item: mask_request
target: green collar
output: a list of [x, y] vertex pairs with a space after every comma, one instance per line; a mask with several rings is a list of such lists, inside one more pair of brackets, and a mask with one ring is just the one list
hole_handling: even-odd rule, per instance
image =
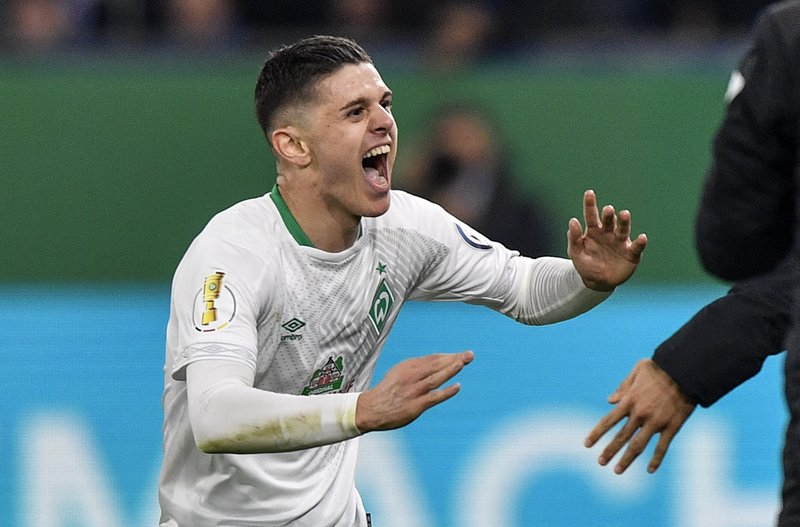
[[284, 200], [280, 194], [277, 184], [275, 184], [270, 194], [271, 199], [275, 204], [288, 230], [298, 244], [302, 246], [314, 247], [313, 244], [304, 232], [292, 214]]

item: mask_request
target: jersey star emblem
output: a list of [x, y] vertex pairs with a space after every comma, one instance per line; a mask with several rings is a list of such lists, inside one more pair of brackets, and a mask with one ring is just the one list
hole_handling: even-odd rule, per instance
[[379, 274], [383, 274], [386, 273], [386, 265], [382, 263], [379, 262], [378, 265], [375, 270], [379, 272]]

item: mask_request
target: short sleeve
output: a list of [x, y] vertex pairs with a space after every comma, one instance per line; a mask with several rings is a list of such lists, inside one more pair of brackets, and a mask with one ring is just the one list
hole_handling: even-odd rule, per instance
[[260, 314], [265, 308], [265, 295], [261, 292], [268, 267], [263, 260], [249, 250], [214, 235], [213, 231], [199, 236], [187, 252], [177, 270], [173, 282], [168, 344], [174, 347], [170, 374], [177, 380], [185, 380], [185, 368], [190, 362], [207, 359], [221, 359], [241, 362], [255, 371], [258, 345], [257, 325]]

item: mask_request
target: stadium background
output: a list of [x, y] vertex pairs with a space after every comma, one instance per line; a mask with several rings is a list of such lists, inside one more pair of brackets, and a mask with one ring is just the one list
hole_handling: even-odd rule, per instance
[[[632, 366], [727, 286], [708, 277], [697, 263], [692, 244], [692, 221], [713, 135], [724, 109], [722, 96], [743, 40], [734, 40], [722, 46], [646, 47], [600, 52], [589, 47], [543, 51], [485, 62], [455, 73], [414, 67], [388, 50], [371, 53], [396, 96], [394, 109], [401, 131], [401, 153], [422, 136], [426, 114], [440, 103], [459, 97], [483, 102], [501, 122], [522, 188], [546, 200], [556, 226], [579, 214], [581, 191], [594, 187], [602, 201], [633, 210], [636, 232], [646, 231], [652, 241], [637, 275], [608, 302], [582, 318], [545, 328], [522, 328], [486, 310], [454, 305], [409, 305], [384, 351], [376, 377], [402, 358], [437, 351], [476, 350], [478, 360], [461, 374], [463, 393], [404, 429], [365, 437], [359, 485], [378, 526], [510, 526], [546, 525], [769, 526], [778, 504], [780, 447], [785, 410], [781, 397], [781, 357], [769, 360], [762, 374], [713, 407], [691, 417], [659, 472], [648, 476], [641, 461], [620, 477], [594, 463], [600, 449], [584, 450], [582, 438], [607, 409], [604, 400]], [[160, 395], [170, 275], [187, 245], [212, 214], [239, 200], [267, 192], [275, 179], [272, 161], [252, 112], [252, 90], [263, 56], [250, 48], [232, 53], [95, 52], [0, 55], [0, 151], [2, 278], [0, 417], [0, 526], [140, 526], [156, 524], [155, 486], [160, 455]]]

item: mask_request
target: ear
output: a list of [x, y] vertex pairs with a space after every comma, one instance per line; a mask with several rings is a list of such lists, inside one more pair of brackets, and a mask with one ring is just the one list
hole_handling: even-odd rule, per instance
[[271, 135], [271, 142], [273, 150], [279, 158], [300, 168], [306, 168], [312, 161], [311, 151], [308, 145], [295, 127], [289, 126], [274, 130]]

